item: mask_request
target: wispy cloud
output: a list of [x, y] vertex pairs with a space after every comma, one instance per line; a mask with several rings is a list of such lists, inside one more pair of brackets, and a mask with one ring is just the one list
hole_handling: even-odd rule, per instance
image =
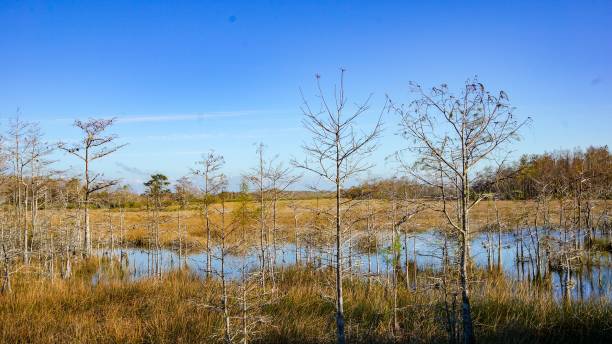
[[72, 121], [76, 118], [84, 119], [89, 117], [96, 118], [116, 118], [117, 122], [125, 124], [130, 123], [170, 122], [191, 121], [197, 121], [209, 119], [242, 117], [254, 115], [267, 114], [274, 114], [279, 113], [279, 111], [273, 110], [269, 111], [265, 110], [239, 110], [235, 111], [208, 112], [202, 113], [180, 114], [160, 114], [150, 115], [146, 114], [136, 115], [127, 115], [121, 114], [112, 116], [104, 115], [99, 115], [67, 117], [63, 117], [43, 120], [55, 121], [59, 122]]
[[116, 166], [120, 168], [122, 171], [141, 176], [147, 176], [151, 174], [150, 172], [135, 167], [129, 166], [120, 162], [116, 162]]
[[298, 127], [288, 127], [286, 128], [265, 129], [257, 130], [251, 130], [243, 132], [223, 132], [221, 131], [213, 133], [174, 133], [155, 135], [150, 135], [129, 137], [123, 138], [129, 142], [152, 141], [185, 141], [204, 140], [228, 138], [230, 139], [239, 140], [251, 139], [258, 140], [275, 136], [282, 136], [291, 134], [302, 130]]
[[230, 112], [217, 112], [197, 114], [177, 114], [155, 115], [144, 115], [122, 116], [117, 116], [117, 123], [137, 123], [160, 122], [196, 121], [208, 119], [241, 117], [263, 113], [262, 111], [232, 111]]
[[203, 133], [201, 134], [179, 134], [157, 135], [149, 135], [142, 137], [134, 139], [137, 140], [141, 140], [148, 141], [146, 140], [163, 141], [174, 141], [197, 140], [203, 140], [215, 138], [220, 138], [224, 136], [224, 135], [220, 133], [216, 134], [209, 134]]

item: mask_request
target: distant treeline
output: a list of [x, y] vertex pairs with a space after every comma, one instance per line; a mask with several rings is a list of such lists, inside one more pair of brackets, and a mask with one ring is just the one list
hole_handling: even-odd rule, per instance
[[[66, 179], [46, 177], [37, 177], [34, 184], [44, 190], [44, 195], [38, 205], [40, 209], [47, 207], [60, 207], [64, 206], [69, 209], [77, 208], [82, 205], [82, 192], [83, 186], [81, 180], [77, 178]], [[120, 185], [97, 192], [92, 198], [89, 208], [146, 208], [149, 198], [147, 193], [138, 193], [128, 185]], [[187, 186], [178, 184], [168, 188], [162, 197], [163, 206], [180, 206], [183, 200], [192, 207], [198, 207], [207, 201], [199, 187], [193, 184]], [[12, 175], [0, 176], [0, 197], [5, 205], [10, 206], [14, 205], [18, 196], [12, 185], [15, 181]], [[301, 200], [332, 197], [332, 192], [316, 191], [276, 191], [282, 193], [282, 199]], [[216, 202], [222, 197], [227, 202], [236, 201], [245, 196], [242, 192], [226, 191], [209, 197], [208, 202]], [[31, 178], [24, 177], [25, 184], [31, 185]], [[247, 192], [247, 197], [255, 199], [255, 194]], [[31, 194], [29, 190], [27, 195], [31, 198]], [[268, 193], [275, 190], [267, 190]]]
[[509, 199], [532, 199], [543, 196], [557, 198], [564, 198], [580, 196], [587, 196], [592, 199], [609, 199], [612, 195], [612, 158], [608, 146], [601, 147], [590, 147], [585, 150], [563, 151], [522, 156], [518, 161], [500, 170], [488, 169], [482, 173], [472, 188], [477, 192], [489, 192], [498, 194], [500, 198]]
[[[590, 147], [585, 150], [567, 150], [541, 154], [524, 155], [517, 161], [505, 164], [502, 168], [487, 168], [478, 175], [470, 189], [476, 194], [493, 193], [498, 199], [517, 200], [534, 199], [542, 196], [556, 198], [587, 197], [594, 199], [610, 199], [612, 195], [612, 158], [608, 146]], [[439, 190], [434, 187], [421, 184], [410, 178], [386, 178], [366, 181], [344, 190], [343, 197], [354, 199], [383, 199], [392, 197], [435, 198], [439, 196]], [[147, 206], [147, 195], [136, 192], [126, 185], [99, 191], [90, 206], [94, 207], [127, 208], [142, 208]], [[78, 208], [82, 184], [78, 178], [67, 179], [47, 178], [42, 182], [40, 177], [35, 182], [39, 187], [44, 186], [47, 195], [46, 199], [62, 202], [69, 208]], [[185, 198], [192, 207], [206, 202], [199, 189], [195, 184], [177, 186], [169, 188], [164, 198], [165, 205], [179, 204], [179, 198]], [[285, 199], [310, 199], [331, 197], [332, 193], [309, 191], [283, 191], [281, 197]], [[10, 186], [13, 178], [8, 174], [2, 177], [2, 196], [7, 204], [14, 203], [15, 195]], [[237, 200], [243, 193], [226, 191], [216, 197], [223, 196], [226, 201]], [[30, 185], [30, 180], [25, 176], [24, 182]], [[39, 205], [44, 206], [44, 199]]]
[[[476, 194], [491, 193], [500, 199], [515, 200], [533, 199], [543, 196], [557, 198], [565, 198], [583, 196], [593, 199], [609, 199], [612, 195], [612, 157], [607, 146], [601, 147], [590, 147], [585, 150], [563, 151], [542, 154], [524, 155], [517, 161], [506, 164], [501, 168], [487, 168], [479, 174], [470, 189]], [[392, 195], [396, 197], [404, 197], [434, 198], [439, 196], [439, 188], [427, 186], [409, 178], [395, 178], [368, 181], [347, 189], [343, 195], [348, 198], [361, 199], [369, 198], [378, 199], [388, 198]]]

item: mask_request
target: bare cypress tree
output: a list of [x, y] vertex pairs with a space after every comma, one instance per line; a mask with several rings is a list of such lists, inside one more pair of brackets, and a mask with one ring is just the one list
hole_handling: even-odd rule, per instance
[[[412, 143], [406, 150], [415, 153], [417, 161], [408, 171], [422, 182], [439, 189], [442, 207], [435, 209], [443, 213], [448, 223], [459, 235], [459, 277], [462, 295], [463, 340], [466, 344], [475, 342], [470, 304], [468, 271], [470, 230], [469, 222], [471, 209], [482, 200], [482, 196], [472, 199], [470, 185], [475, 167], [493, 154], [505, 144], [518, 138], [518, 131], [527, 121], [519, 122], [513, 117], [513, 110], [505, 92], [501, 91], [495, 95], [486, 90], [484, 85], [475, 80], [468, 80], [462, 91], [457, 97], [450, 92], [445, 84], [427, 91], [420, 86], [411, 82], [412, 90], [418, 96], [406, 106], [392, 103], [390, 108], [400, 116], [401, 135]], [[450, 209], [456, 201], [455, 213]], [[402, 159], [400, 150], [396, 156]]]
[[[12, 233], [14, 232], [11, 227], [5, 230], [5, 224], [9, 223], [8, 212], [0, 212], [0, 250], [1, 248], [0, 256], [1, 280], [0, 293], [12, 293], [11, 278], [13, 263], [20, 254], [24, 256], [24, 252], [10, 245], [15, 242], [13, 235], [19, 233]], [[6, 180], [4, 173], [6, 169], [6, 160], [8, 160], [8, 155], [6, 155], [4, 143], [4, 138], [0, 135], [0, 185], [4, 187]]]
[[258, 159], [258, 164], [256, 168], [254, 168], [249, 176], [250, 181], [255, 187], [258, 193], [258, 199], [259, 207], [258, 212], [260, 216], [258, 217], [260, 234], [259, 240], [260, 258], [260, 280], [261, 286], [265, 292], [266, 282], [266, 260], [269, 256], [269, 235], [267, 235], [266, 226], [266, 195], [268, 188], [267, 184], [268, 174], [268, 168], [267, 163], [264, 157], [265, 146], [262, 142], [257, 145], [256, 151]]
[[216, 209], [219, 215], [220, 219], [218, 235], [219, 247], [219, 253], [217, 258], [221, 264], [217, 273], [220, 276], [222, 291], [220, 303], [224, 321], [224, 343], [231, 343], [234, 336], [231, 331], [231, 320], [233, 317], [230, 309], [229, 282], [227, 276], [227, 262], [226, 258], [229, 254], [230, 250], [232, 246], [229, 241], [228, 238], [236, 228], [232, 224], [226, 222], [226, 216], [228, 213], [226, 206], [226, 189], [228, 185], [227, 177], [223, 174], [219, 174], [218, 185], [220, 207]]
[[225, 197], [225, 190], [227, 183], [226, 175], [221, 175], [221, 197], [220, 195], [221, 208], [219, 211], [221, 216], [220, 233], [221, 250], [220, 255], [221, 266], [220, 269], [220, 276], [222, 284], [222, 301], [225, 327], [224, 336], [225, 343], [231, 343], [230, 332], [230, 319], [228, 289], [227, 284], [225, 263], [226, 265], [227, 246], [226, 242], [228, 234], [226, 230], [225, 218], [226, 214]]
[[190, 199], [193, 194], [194, 186], [190, 179], [186, 175], [177, 180], [175, 187], [175, 198], [178, 203], [179, 207], [177, 211], [177, 232], [179, 243], [178, 242], [179, 260], [179, 267], [183, 268], [182, 267], [183, 255], [183, 238], [186, 233], [187, 229], [187, 225], [182, 223], [182, 213], [188, 208]]
[[[32, 123], [29, 127], [25, 141], [28, 149], [26, 161], [30, 171], [29, 180], [27, 187], [28, 191], [26, 194], [26, 203], [29, 197], [30, 211], [30, 226], [32, 239], [30, 241], [30, 247], [35, 246], [34, 240], [35, 236], [39, 239], [38, 246], [43, 247], [42, 237], [43, 233], [39, 229], [39, 208], [44, 208], [48, 200], [46, 196], [47, 185], [50, 179], [56, 172], [47, 169], [54, 161], [47, 158], [53, 151], [53, 147], [48, 143], [43, 141], [43, 135], [37, 123]], [[28, 206], [25, 204], [26, 214]], [[27, 229], [27, 219], [25, 228]]]
[[22, 257], [24, 263], [28, 264], [29, 239], [30, 235], [28, 230], [27, 217], [27, 208], [28, 204], [27, 195], [27, 184], [24, 177], [26, 167], [30, 164], [30, 160], [28, 159], [29, 143], [26, 139], [26, 135], [33, 123], [21, 121], [18, 114], [10, 123], [8, 134], [10, 138], [8, 150], [10, 156], [12, 179], [13, 181], [12, 186], [14, 210], [14, 224], [15, 228], [21, 231]]
[[[221, 285], [221, 295], [217, 300], [215, 296], [204, 305], [207, 309], [217, 312], [223, 316], [223, 328], [222, 335], [224, 343], [231, 343], [236, 334], [232, 329], [233, 310], [230, 301], [230, 290], [229, 280], [227, 274], [229, 269], [225, 266], [228, 264], [227, 258], [231, 249], [234, 248], [229, 241], [229, 237], [235, 229], [227, 217], [229, 212], [226, 206], [226, 200], [227, 194], [226, 190], [228, 182], [226, 176], [220, 173], [216, 179], [216, 191], [214, 195], [218, 198], [219, 206], [210, 208], [211, 212], [213, 211], [218, 214], [219, 218], [216, 227], [217, 229], [214, 234], [215, 239], [218, 244], [218, 251], [213, 254], [212, 251], [210, 256], [216, 258], [219, 264], [217, 268], [211, 269], [210, 274], [214, 274], [219, 277]], [[213, 336], [218, 339], [216, 334]]]
[[103, 175], [100, 173], [92, 173], [90, 166], [92, 162], [107, 156], [115, 152], [127, 144], [117, 145], [114, 143], [118, 136], [112, 134], [106, 135], [105, 132], [115, 123], [115, 119], [95, 119], [91, 118], [86, 121], [75, 120], [73, 126], [82, 130], [84, 136], [78, 143], [69, 143], [61, 142], [57, 145], [60, 149], [79, 158], [84, 164], [84, 204], [83, 208], [84, 226], [83, 251], [85, 255], [90, 255], [92, 247], [89, 214], [89, 208], [90, 196], [96, 192], [117, 184], [119, 180], [102, 180]]
[[220, 189], [222, 185], [222, 176], [219, 172], [225, 162], [223, 156], [211, 150], [206, 154], [202, 155], [202, 160], [195, 163], [202, 166], [198, 169], [192, 170], [192, 173], [203, 178], [203, 182], [204, 184], [202, 189], [204, 200], [204, 206], [203, 210], [205, 221], [205, 228], [207, 239], [206, 243], [207, 261], [206, 276], [210, 277], [212, 273], [212, 256], [210, 242], [211, 244], [211, 235], [210, 208], [214, 201], [214, 196]]
[[[249, 340], [249, 317], [250, 305], [248, 295], [249, 287], [248, 283], [249, 279], [247, 260], [247, 254], [248, 248], [245, 248], [242, 255], [240, 271], [241, 278], [240, 285], [240, 294], [238, 297], [240, 304], [240, 312], [242, 339], [242, 344], [247, 344]], [[246, 247], [247, 243], [246, 235], [247, 229], [253, 217], [253, 214], [249, 208], [249, 204], [251, 200], [249, 196], [248, 183], [248, 177], [243, 177], [240, 187], [240, 192], [238, 196], [238, 206], [234, 212], [236, 213], [235, 220], [240, 229], [241, 240], [240, 244]]]
[[236, 312], [240, 313], [239, 317], [241, 327], [236, 336], [241, 337], [239, 342], [246, 344], [253, 340], [265, 325], [270, 322], [269, 317], [265, 316], [262, 311], [265, 306], [270, 304], [269, 294], [262, 292], [261, 285], [260, 272], [249, 263], [248, 256], [251, 248], [247, 234], [250, 229], [254, 229], [255, 221], [258, 215], [257, 209], [251, 207], [252, 198], [249, 194], [249, 176], [244, 176], [240, 185], [240, 191], [237, 196], [236, 201], [236, 206], [231, 210], [233, 231], [239, 231], [236, 233], [241, 238], [233, 244], [229, 251], [241, 252], [241, 260], [239, 270], [240, 274], [239, 287], [234, 295], [238, 305]]
[[346, 182], [360, 173], [369, 169], [371, 165], [363, 160], [376, 148], [375, 142], [382, 130], [382, 112], [370, 131], [357, 133], [355, 128], [358, 118], [369, 110], [369, 97], [350, 114], [345, 114], [347, 100], [344, 90], [344, 77], [345, 69], [340, 70], [340, 84], [332, 96], [334, 103], [329, 102], [320, 84], [320, 75], [316, 76], [319, 103], [319, 109], [313, 109], [303, 95], [303, 104], [301, 108], [304, 114], [303, 125], [312, 134], [312, 142], [302, 145], [307, 157], [303, 162], [293, 161], [295, 166], [311, 172], [334, 186], [335, 196], [335, 255], [336, 309], [337, 343], [346, 343], [342, 284], [343, 256], [342, 252], [343, 238], [342, 198], [341, 191]]
[[275, 275], [277, 250], [278, 232], [277, 218], [278, 202], [288, 188], [295, 184], [301, 177], [292, 175], [292, 168], [283, 166], [282, 162], [274, 165], [274, 160], [273, 160], [267, 174], [270, 182], [270, 191], [272, 218], [271, 235], [272, 247], [272, 251], [270, 255], [270, 273], [274, 291], [276, 288], [276, 282]]

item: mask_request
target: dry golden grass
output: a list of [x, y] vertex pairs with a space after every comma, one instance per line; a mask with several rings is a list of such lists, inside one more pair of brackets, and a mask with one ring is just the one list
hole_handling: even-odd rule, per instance
[[[15, 279], [14, 294], [0, 296], [0, 343], [189, 343], [218, 342], [222, 324], [220, 314], [200, 305], [219, 299], [220, 287], [216, 280], [200, 280], [185, 271], [168, 274], [161, 280], [149, 279], [131, 283], [108, 279], [97, 285], [90, 284], [91, 275], [96, 268], [97, 259], [78, 265], [75, 277], [67, 281], [35, 279], [30, 275], [20, 275]], [[612, 306], [607, 300], [595, 300], [566, 306], [555, 302], [548, 293], [523, 282], [512, 282], [499, 275], [481, 275], [486, 282], [474, 285], [472, 300], [477, 336], [481, 342], [510, 343], [542, 342], [555, 343], [609, 343], [612, 338]], [[443, 310], [443, 295], [441, 289], [420, 287], [418, 293], [401, 287], [398, 295], [400, 332], [392, 332], [392, 294], [380, 283], [370, 284], [360, 278], [345, 281], [345, 303], [348, 340], [353, 343], [445, 342], [447, 338]], [[333, 343], [335, 330], [333, 304], [321, 297], [321, 287], [330, 277], [330, 271], [314, 271], [299, 267], [286, 270], [278, 281], [278, 294], [261, 312], [271, 320], [252, 338], [255, 343]], [[231, 324], [234, 331], [238, 329], [238, 322]]]
[[[558, 225], [559, 215], [558, 202], [551, 202], [548, 209], [537, 209], [537, 204], [533, 201], [498, 201], [497, 206], [503, 223], [509, 228], [534, 224], [537, 212], [537, 224], [544, 224], [544, 218], [546, 215], [552, 225]], [[149, 242], [148, 238], [150, 231], [147, 226], [147, 212], [140, 209], [129, 209], [124, 212], [124, 239], [129, 246], [147, 246]], [[182, 242], [192, 249], [200, 249], [205, 246], [206, 234], [202, 209], [191, 208], [180, 212], [180, 223], [186, 226], [186, 231]], [[162, 211], [161, 244], [166, 247], [178, 247], [178, 235], [177, 228], [179, 212], [172, 207]], [[411, 231], [418, 231], [446, 227], [447, 223], [441, 213], [426, 209], [414, 217], [405, 227]], [[312, 209], [332, 209], [335, 202], [331, 199], [294, 201], [298, 207], [298, 225], [305, 228], [311, 224], [313, 215]], [[486, 200], [476, 205], [471, 212], [471, 223], [473, 232], [496, 220], [495, 210], [493, 202]], [[292, 201], [282, 200], [277, 205], [277, 231], [292, 233], [294, 226], [294, 213], [291, 207]], [[107, 210], [96, 209], [91, 211], [94, 237], [109, 239], [109, 214]], [[389, 203], [377, 200], [372, 202], [372, 209], [376, 213], [375, 220], [381, 228], [389, 224]], [[366, 201], [360, 201], [351, 210], [351, 214], [362, 216], [368, 211]], [[249, 237], [255, 241], [259, 234], [259, 226], [256, 219], [252, 219], [249, 229]], [[116, 239], [119, 235], [120, 213], [114, 209], [111, 213]], [[213, 232], [218, 230], [216, 226], [219, 222], [219, 213], [212, 209], [211, 216], [213, 225]], [[226, 202], [228, 219], [239, 204], [235, 202]], [[595, 217], [603, 211], [603, 205], [600, 201], [595, 209]], [[249, 203], [250, 210], [254, 210], [259, 206], [255, 203]], [[269, 213], [265, 224], [270, 227], [272, 222]], [[287, 240], [292, 240], [293, 235], [281, 235]], [[220, 205], [213, 205], [217, 210]]]

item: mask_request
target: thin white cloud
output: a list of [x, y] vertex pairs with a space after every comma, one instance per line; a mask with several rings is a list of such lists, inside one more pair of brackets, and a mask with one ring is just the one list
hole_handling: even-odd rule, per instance
[[208, 134], [202, 133], [204, 134], [179, 134], [157, 135], [150, 135], [135, 139], [134, 141], [143, 140], [148, 141], [146, 140], [163, 141], [175, 141], [198, 140], [203, 140], [215, 138], [219, 138], [223, 137], [223, 134]]
[[207, 119], [240, 117], [245, 116], [263, 114], [275, 114], [280, 112], [277, 110], [272, 110], [268, 111], [264, 110], [238, 110], [236, 111], [206, 112], [206, 113], [179, 114], [167, 114], [149, 115], [145, 114], [139, 115], [117, 115], [113, 116], [103, 115], [79, 116], [71, 117], [64, 117], [48, 119], [39, 119], [43, 121], [55, 121], [59, 122], [74, 121], [75, 118], [84, 119], [91, 117], [92, 118], [116, 118], [118, 123], [138, 123], [161, 122], [197, 121]]
[[120, 168], [123, 172], [127, 172], [133, 174], [133, 175], [146, 176], [152, 174], [148, 171], [143, 170], [136, 167], [130, 166], [120, 162], [116, 162], [115, 165]]
[[203, 140], [227, 138], [238, 140], [250, 139], [253, 140], [260, 140], [274, 136], [281, 136], [290, 134], [302, 130], [298, 127], [288, 127], [286, 128], [280, 128], [256, 130], [252, 130], [240, 133], [214, 132], [216, 133], [175, 133], [155, 135], [149, 135], [134, 137], [128, 137], [122, 138], [128, 142], [155, 141], [184, 141]]
[[232, 112], [220, 112], [197, 114], [178, 114], [156, 115], [145, 115], [123, 116], [117, 116], [117, 123], [138, 123], [161, 122], [195, 121], [207, 119], [240, 117], [262, 113], [262, 111], [234, 111]]

